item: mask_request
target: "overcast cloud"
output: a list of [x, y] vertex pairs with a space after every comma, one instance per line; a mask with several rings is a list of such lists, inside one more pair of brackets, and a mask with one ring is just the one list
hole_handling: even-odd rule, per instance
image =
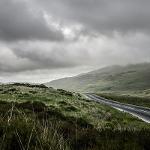
[[109, 65], [148, 62], [150, 61], [150, 10], [149, 8], [150, 4], [149, 0], [100, 0], [21, 0], [0, 0], [0, 82], [22, 81], [31, 82], [46, 82], [58, 78], [74, 75]]

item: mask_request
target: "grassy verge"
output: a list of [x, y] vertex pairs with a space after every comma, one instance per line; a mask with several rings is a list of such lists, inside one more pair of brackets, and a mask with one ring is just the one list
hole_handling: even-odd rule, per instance
[[101, 96], [105, 98], [109, 99], [123, 103], [133, 104], [136, 105], [145, 107], [149, 107], [150, 109], [150, 98], [144, 97], [139, 97], [127, 95], [120, 95], [109, 93], [98, 93], [97, 95]]
[[15, 149], [18, 150], [50, 150], [48, 149], [55, 150], [99, 150], [99, 149], [103, 150], [124, 149], [122, 150], [134, 149], [138, 150], [147, 149], [150, 142], [150, 128], [149, 124], [143, 122], [125, 113], [123, 113], [95, 102], [90, 101], [82, 98], [79, 94], [68, 92], [61, 89], [57, 90], [52, 88], [48, 88], [43, 86], [38, 86], [24, 85], [18, 84], [20, 85], [0, 85], [0, 90], [0, 149], [7, 150]]

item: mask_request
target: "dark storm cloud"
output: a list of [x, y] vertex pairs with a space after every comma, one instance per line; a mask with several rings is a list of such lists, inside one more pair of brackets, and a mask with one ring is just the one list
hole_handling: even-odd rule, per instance
[[150, 11], [149, 7], [150, 5], [150, 1], [148, 0], [56, 0], [52, 3], [51, 1], [45, 0], [39, 1], [41, 0], [38, 1], [43, 4], [44, 8], [46, 8], [48, 12], [49, 12], [63, 19], [68, 21], [77, 22], [83, 24], [85, 28], [95, 30], [101, 33], [110, 33], [115, 31], [124, 33], [133, 31], [134, 32], [138, 31], [145, 32], [150, 31], [150, 18], [149, 20]]
[[[145, 62], [150, 62], [150, 8], [149, 10], [150, 0], [0, 0], [0, 80], [15, 80], [20, 81], [24, 79], [24, 81], [32, 81], [34, 76], [36, 76], [36, 80], [40, 79], [41, 74], [44, 79], [44, 71], [46, 76], [50, 76], [54, 79], [56, 75], [60, 77], [65, 73], [65, 75], [70, 74], [70, 70], [76, 69], [76, 74], [82, 72], [83, 67], [84, 69], [89, 71], [89, 68], [99, 68], [103, 66], [117, 64], [123, 64]], [[6, 74], [8, 78], [4, 78]]]
[[24, 42], [20, 44], [14, 44], [13, 46], [7, 47], [7, 45], [0, 45], [1, 49], [0, 60], [0, 73], [4, 72], [8, 72], [10, 73], [36, 70], [41, 69], [41, 70], [48, 69], [70, 68], [72, 68], [80, 65], [82, 60], [84, 60], [85, 56], [87, 52], [85, 50], [84, 54], [82, 54], [82, 50], [77, 49], [77, 51], [74, 50], [76, 49], [70, 50], [72, 47], [63, 44], [59, 44], [59, 47], [57, 43], [50, 44], [45, 42]]
[[57, 49], [53, 48], [53, 50], [50, 50], [46, 51], [41, 48], [32, 48], [28, 47], [30, 48], [23, 48], [21, 49], [17, 48], [12, 50], [17, 57], [21, 59], [27, 59], [33, 63], [34, 65], [35, 63], [34, 69], [47, 69], [66, 68], [73, 67], [77, 65], [77, 63], [78, 62], [72, 61], [68, 58], [72, 56], [69, 56], [68, 51], [61, 49]]
[[59, 32], [53, 28], [48, 27], [48, 26], [43, 16], [42, 12], [38, 11], [38, 8], [34, 8], [28, 1], [22, 0], [0, 0], [0, 39], [3, 40], [9, 41], [22, 40], [47, 40], [58, 41], [63, 39], [63, 35]]
[[117, 0], [57, 0], [54, 1], [50, 0], [29, 0], [0, 0], [0, 39], [7, 40], [50, 40], [54, 41], [57, 40], [61, 40], [64, 38], [62, 32], [52, 27], [54, 26], [49, 27], [43, 15], [44, 12], [53, 17], [54, 21], [59, 19], [59, 22], [64, 23], [66, 26], [72, 24], [79, 24], [83, 25], [83, 29], [84, 33], [80, 33], [84, 35], [87, 30], [87, 34], [90, 34], [90, 30], [99, 33], [104, 34], [111, 34], [115, 32], [125, 33], [128, 32], [150, 32], [150, 18], [149, 20], [150, 10], [149, 8], [150, 4], [150, 0], [123, 0], [125, 1]]
[[137, 63], [146, 61], [150, 61], [150, 53], [149, 49], [150, 45], [150, 37], [143, 34], [131, 35], [127, 35], [123, 37], [119, 35], [115, 37], [111, 38], [106, 37], [91, 39], [91, 38], [78, 41], [70, 43], [59, 43], [59, 46], [57, 43], [35, 42], [29, 42], [18, 44], [13, 45], [10, 49], [3, 50], [3, 54], [0, 58], [0, 70], [4, 72], [21, 72], [31, 70], [29, 71], [36, 70], [53, 69], [68, 68], [68, 69], [76, 67], [85, 66], [95, 66], [99, 67], [107, 65], [120, 64]]

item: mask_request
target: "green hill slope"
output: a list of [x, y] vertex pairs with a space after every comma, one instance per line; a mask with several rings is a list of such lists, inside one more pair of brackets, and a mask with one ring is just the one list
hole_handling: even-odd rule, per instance
[[43, 85], [34, 85], [28, 84], [16, 83], [14, 84], [0, 85], [0, 150], [99, 150], [99, 149], [103, 150], [126, 149], [126, 150], [131, 149], [141, 150], [142, 149], [148, 149], [150, 141], [150, 125], [126, 113], [122, 112], [101, 104], [88, 100], [84, 98], [79, 94], [66, 91], [60, 89], [56, 90], [52, 88], [49, 88]]
[[145, 89], [145, 92], [149, 93], [150, 85], [150, 63], [145, 63], [141, 64], [123, 66], [113, 66], [104, 68], [87, 73], [76, 76], [75, 77], [65, 78], [46, 83], [47, 86], [51, 86], [57, 88], [62, 88], [67, 90], [85, 92], [91, 92], [110, 91], [139, 91], [137, 90], [144, 91]]

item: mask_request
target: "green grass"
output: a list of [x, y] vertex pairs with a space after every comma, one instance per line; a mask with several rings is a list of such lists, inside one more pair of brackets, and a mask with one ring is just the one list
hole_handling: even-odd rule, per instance
[[[118, 111], [106, 106], [98, 104], [98, 103], [86, 100], [78, 94], [74, 93], [71, 93], [60, 89], [56, 90], [51, 88], [46, 88], [32, 87], [24, 86], [8, 85], [4, 85], [0, 87], [3, 89], [0, 93], [0, 98], [1, 100], [10, 102], [12, 101], [21, 103], [22, 102], [31, 101], [35, 102], [37, 101], [42, 102], [48, 106], [49, 108], [53, 107], [57, 109], [62, 113], [67, 116], [80, 117], [84, 118], [93, 124], [95, 127], [100, 128], [105, 127], [105, 124], [107, 124], [107, 122], [112, 120], [113, 121], [118, 119], [116, 116], [119, 116], [119, 125], [125, 127], [124, 123], [124, 119], [129, 120], [130, 124], [131, 127], [132, 123], [130, 120], [133, 119], [133, 127], [135, 126], [134, 122], [138, 121], [138, 124], [143, 124], [143, 122], [135, 118], [134, 118], [127, 114], [118, 112]], [[12, 90], [12, 89], [16, 89], [17, 90]]]
[[0, 149], [7, 150], [15, 149], [18, 150], [43, 150], [50, 150], [48, 149], [57, 150], [99, 150], [99, 149], [103, 150], [124, 149], [124, 150], [133, 149], [139, 150], [146, 149], [150, 142], [150, 125], [126, 113], [121, 112], [101, 104], [84, 99], [80, 94], [68, 92], [61, 89], [56, 90], [52, 88], [48, 88], [42, 85], [16, 84], [14, 85], [0, 85]]
[[146, 97], [141, 97], [126, 95], [120, 95], [112, 93], [97, 93], [97, 95], [101, 96], [107, 99], [109, 99], [123, 103], [132, 104], [139, 106], [148, 107], [150, 108], [150, 98]]
[[145, 148], [148, 147], [149, 142], [150, 133], [148, 128], [144, 128], [140, 130], [130, 129], [114, 130], [111, 128], [104, 128], [100, 130], [96, 130], [93, 126], [83, 119], [81, 118], [67, 117], [54, 108], [53, 109], [49, 108], [45, 105], [39, 102], [35, 102], [31, 103], [31, 102], [20, 103], [12, 102], [14, 103], [4, 102], [0, 101], [0, 110], [2, 119], [0, 121], [0, 141], [1, 149], [7, 150], [11, 150], [13, 149], [17, 150], [24, 149], [31, 149], [29, 150], [39, 149], [50, 150], [48, 149], [57, 150], [68, 150], [72, 149], [74, 150], [78, 149], [81, 150], [92, 149], [96, 150], [100, 149], [104, 150], [119, 149], [142, 149], [145, 145]]

